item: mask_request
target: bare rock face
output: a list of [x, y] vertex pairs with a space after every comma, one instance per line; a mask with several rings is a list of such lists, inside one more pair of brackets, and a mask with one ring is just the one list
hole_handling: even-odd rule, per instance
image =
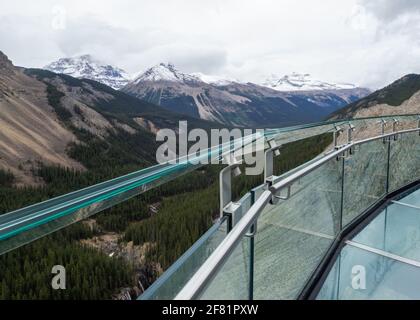
[[3, 69], [10, 68], [8, 69], [13, 68], [13, 64], [12, 63], [4, 53], [0, 51], [0, 68]]
[[40, 183], [32, 173], [32, 168], [36, 167], [39, 162], [52, 165], [57, 165], [79, 169], [83, 169], [82, 165], [69, 157], [66, 152], [66, 148], [69, 143], [77, 141], [76, 137], [58, 121], [57, 116], [48, 102], [45, 84], [27, 75], [20, 69], [15, 67], [5, 54], [0, 51], [0, 168], [4, 170], [10, 170], [16, 178], [15, 184], [19, 185], [35, 185]]
[[14, 72], [14, 67], [12, 63], [4, 53], [0, 51], [0, 74], [10, 74]]

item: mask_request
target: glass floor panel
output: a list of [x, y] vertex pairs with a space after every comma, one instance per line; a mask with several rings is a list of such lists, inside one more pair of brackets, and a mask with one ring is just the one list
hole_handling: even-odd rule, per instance
[[373, 220], [350, 241], [342, 248], [316, 299], [396, 299], [420, 299], [420, 208], [416, 208], [416, 204], [420, 204], [420, 190], [416, 190], [407, 195], [403, 195], [397, 202], [391, 200], [387, 207], [380, 212]]
[[350, 245], [346, 245], [340, 254], [335, 264], [318, 295], [317, 299], [324, 300], [368, 300], [385, 299], [389, 300], [406, 299], [420, 299], [420, 268], [380, 255]]
[[420, 261], [420, 209], [411, 207], [397, 203], [393, 203], [388, 206], [371, 222], [358, 234], [353, 239], [354, 242], [362, 244], [394, 254], [403, 257]]
[[420, 210], [420, 187], [419, 189], [409, 194], [398, 200], [397, 200], [398, 202], [414, 206], [419, 208]]

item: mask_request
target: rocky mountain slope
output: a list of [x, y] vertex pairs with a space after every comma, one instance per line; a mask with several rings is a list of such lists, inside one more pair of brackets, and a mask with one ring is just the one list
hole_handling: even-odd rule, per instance
[[52, 165], [84, 170], [85, 166], [80, 163], [89, 163], [89, 153], [94, 151], [96, 157], [104, 154], [104, 162], [112, 158], [113, 163], [126, 162], [135, 163], [138, 168], [154, 163], [156, 143], [153, 133], [160, 128], [177, 128], [179, 120], [189, 120], [189, 128], [199, 127], [208, 128], [218, 125], [170, 112], [157, 106], [133, 97], [92, 80], [81, 79], [40, 69], [27, 69], [15, 67], [4, 54], [0, 54], [0, 169], [11, 171], [18, 185], [39, 184], [33, 171], [43, 165]]
[[107, 85], [115, 89], [120, 89], [130, 81], [130, 77], [124, 70], [99, 61], [88, 55], [82, 55], [71, 58], [62, 58], [47, 65], [44, 69], [57, 73], [69, 75], [73, 77], [89, 79], [97, 81]]
[[416, 74], [408, 74], [382, 89], [378, 90], [363, 98], [350, 104], [346, 107], [338, 111], [331, 115], [331, 119], [339, 119], [355, 117], [362, 117], [386, 115], [409, 114], [420, 114], [420, 75]]
[[20, 183], [34, 182], [29, 177], [31, 168], [37, 161], [81, 169], [81, 165], [67, 155], [65, 151], [67, 145], [71, 142], [76, 142], [77, 138], [72, 132], [61, 124], [54, 110], [49, 104], [47, 94], [47, 85], [25, 74], [24, 70], [14, 67], [5, 55], [0, 51], [0, 168], [7, 169], [19, 178]]
[[161, 63], [149, 69], [120, 90], [136, 97], [159, 105], [169, 110], [199, 118], [218, 122], [226, 125], [237, 126], [265, 127], [274, 126], [278, 127], [320, 120], [340, 108], [368, 94], [370, 90], [346, 86], [326, 86], [321, 90], [301, 91], [281, 91], [265, 86], [249, 83], [243, 83], [230, 79], [225, 79], [218, 77], [210, 77], [199, 73], [187, 74], [178, 70], [174, 65]]

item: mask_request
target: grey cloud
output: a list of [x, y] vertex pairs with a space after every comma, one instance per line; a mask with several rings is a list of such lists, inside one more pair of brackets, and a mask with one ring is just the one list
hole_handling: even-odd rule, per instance
[[136, 31], [115, 27], [97, 19], [86, 16], [81, 18], [69, 20], [64, 29], [55, 31], [54, 40], [65, 56], [71, 56], [88, 53], [93, 55], [105, 61], [111, 62], [132, 72], [137, 72], [160, 62], [172, 62], [180, 69], [188, 72], [199, 71], [207, 73], [216, 72], [225, 66], [228, 57], [224, 50], [211, 45], [199, 45], [199, 39], [185, 37], [181, 34], [174, 34], [167, 30], [163, 31], [158, 29], [144, 28]]
[[172, 53], [170, 60], [182, 70], [189, 72], [202, 72], [212, 74], [219, 72], [226, 65], [227, 61], [227, 55], [224, 50], [211, 47], [207, 48], [195, 48], [192, 46], [183, 46], [168, 52], [168, 53]]
[[[88, 53], [134, 74], [160, 62], [172, 62], [181, 70], [187, 72], [200, 72], [237, 78], [244, 81], [258, 81], [272, 73], [284, 74], [294, 71], [310, 73], [319, 78], [329, 81], [353, 82], [376, 87], [385, 85], [403, 73], [420, 72], [420, 39], [417, 35], [420, 31], [420, 0], [258, 0], [229, 0], [207, 1], [185, 0], [180, 1], [114, 0], [105, 1], [95, 0], [45, 0], [29, 1], [21, 0], [3, 3], [0, 14], [0, 47], [16, 64], [29, 67], [41, 67], [61, 57]], [[66, 10], [66, 23], [64, 29], [52, 27], [53, 6], [60, 3]]]
[[360, 4], [369, 12], [375, 16], [380, 20], [388, 22], [394, 20], [400, 16], [406, 14], [420, 14], [420, 0], [360, 0]]
[[72, 56], [87, 53], [92, 54], [102, 59], [112, 61], [124, 61], [124, 57], [136, 53], [144, 51], [149, 47], [155, 45], [155, 41], [149, 36], [150, 32], [135, 33], [126, 29], [114, 27], [106, 23], [90, 17], [85, 17], [74, 20], [69, 20], [64, 29], [55, 32], [54, 39], [57, 44], [65, 56]]

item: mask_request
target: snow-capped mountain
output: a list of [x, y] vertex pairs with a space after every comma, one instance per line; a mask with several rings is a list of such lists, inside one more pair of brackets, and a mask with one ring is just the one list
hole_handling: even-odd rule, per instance
[[200, 72], [190, 73], [190, 74], [182, 72], [178, 69], [171, 63], [161, 63], [148, 69], [143, 73], [136, 77], [133, 82], [138, 83], [148, 81], [166, 81], [183, 83], [192, 82], [205, 82], [203, 83], [219, 86], [227, 85], [235, 82], [240, 83], [236, 79], [218, 76], [210, 75], [205, 74]]
[[95, 59], [90, 55], [82, 55], [77, 57], [67, 58], [62, 58], [44, 67], [44, 69], [57, 73], [69, 75], [73, 77], [91, 79], [102, 83], [118, 90], [125, 86], [130, 80], [130, 76], [123, 70]]
[[155, 82], [156, 81], [166, 81], [177, 82], [181, 83], [188, 82], [200, 81], [200, 79], [196, 76], [184, 73], [179, 71], [173, 64], [169, 63], [161, 63], [148, 69], [143, 73], [134, 79], [133, 83], [137, 84], [142, 82], [149, 81]]
[[312, 78], [310, 74], [291, 73], [292, 74], [279, 77], [275, 75], [271, 75], [268, 79], [261, 83], [261, 85], [265, 86], [278, 91], [303, 91], [326, 90], [356, 89], [356, 86], [352, 84], [340, 84], [330, 83], [319, 80]]
[[199, 72], [195, 72], [195, 73], [190, 74], [198, 78], [203, 82], [214, 85], [219, 86], [223, 86], [228, 85], [234, 83], [242, 83], [238, 80], [233, 78], [223, 77], [219, 76], [209, 75]]
[[251, 83], [242, 83], [236, 80], [199, 73], [188, 74], [177, 69], [174, 65], [162, 63], [147, 70], [124, 87], [121, 91], [156, 104], [175, 112], [234, 126], [250, 126], [257, 127], [289, 125], [320, 120], [324, 118], [329, 114], [370, 93], [369, 90], [348, 85], [343, 86], [328, 84], [318, 81], [309, 81], [307, 76], [299, 77], [295, 76], [288, 81], [296, 85], [300, 78], [300, 90], [290, 90], [290, 84], [287, 90], [276, 88], [275, 83], [263, 86]]

